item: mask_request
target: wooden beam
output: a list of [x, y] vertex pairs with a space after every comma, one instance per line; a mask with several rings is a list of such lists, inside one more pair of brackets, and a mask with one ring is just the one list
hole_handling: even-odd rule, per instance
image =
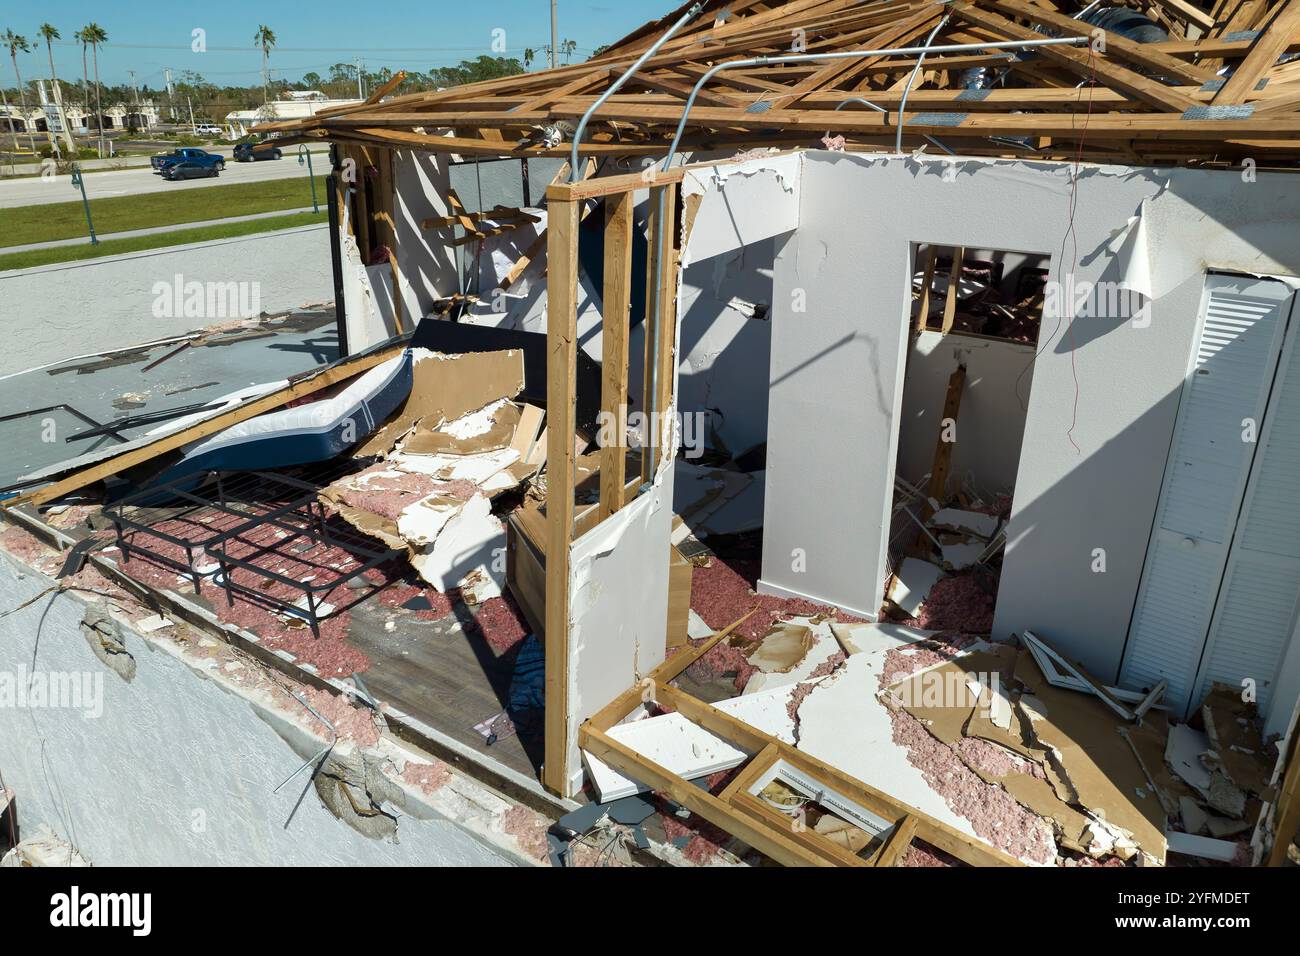
[[948, 334], [951, 330], [955, 320], [955, 314], [960, 292], [959, 287], [964, 265], [964, 247], [954, 247], [952, 257], [949, 280], [942, 317], [942, 334]]
[[574, 455], [577, 333], [576, 323], [579, 205], [573, 198], [550, 196], [547, 252], [549, 261], [547, 351], [547, 533], [546, 562], [545, 699], [543, 785], [562, 797], [571, 793], [569, 757], [574, 742], [569, 737], [569, 614], [570, 552], [573, 528], [575, 471]]
[[917, 818], [910, 814], [897, 823], [884, 844], [873, 858], [871, 865], [877, 867], [893, 867], [900, 866], [915, 835], [918, 827]]
[[1245, 103], [1245, 97], [1265, 74], [1276, 65], [1278, 58], [1292, 40], [1293, 36], [1300, 28], [1300, 2], [1290, 1], [1279, 5], [1269, 25], [1255, 38], [1246, 57], [1212, 100], [1212, 105]]
[[[1164, 111], [1181, 113], [1198, 104], [1189, 97], [1178, 93], [1167, 86], [1115, 63], [1105, 57], [1062, 46], [1044, 46], [1036, 49], [1041, 56], [1064, 67], [1082, 78], [1088, 78], [1094, 75], [1112, 88], [1118, 89]], [[963, 20], [986, 28], [1013, 40], [1032, 40], [1043, 39], [1040, 34], [1000, 16], [967, 4], [954, 8], [954, 13]]]
[[376, 105], [384, 98], [396, 90], [405, 79], [407, 75], [405, 71], [399, 70], [385, 83], [371, 93], [369, 97], [365, 100], [365, 105], [370, 106]]
[[892, 797], [797, 748], [793, 747], [670, 685], [656, 683], [655, 700], [680, 712], [683, 716], [749, 752], [758, 753], [769, 745], [775, 745], [783, 759], [794, 767], [841, 792], [870, 811], [886, 819], [901, 819], [905, 814], [917, 818], [918, 838], [974, 866], [1020, 866], [1018, 860], [920, 811], [901, 804]]
[[626, 775], [666, 795], [676, 803], [720, 827], [780, 863], [791, 866], [827, 866], [832, 865], [822, 857], [805, 849], [790, 837], [737, 811], [725, 802], [588, 724], [583, 724], [579, 734], [582, 748]]
[[1291, 731], [1291, 743], [1288, 760], [1277, 800], [1274, 821], [1274, 838], [1267, 863], [1268, 867], [1279, 867], [1287, 862], [1288, 850], [1295, 839], [1300, 823], [1300, 729], [1293, 727]]
[[608, 441], [601, 449], [600, 480], [600, 514], [602, 519], [611, 516], [624, 506], [628, 386], [628, 351], [634, 196], [630, 191], [606, 198], [602, 334], [602, 412], [605, 418], [601, 429]]

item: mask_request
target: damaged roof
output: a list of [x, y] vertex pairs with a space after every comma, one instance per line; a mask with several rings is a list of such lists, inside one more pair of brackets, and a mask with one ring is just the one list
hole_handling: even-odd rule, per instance
[[[1248, 157], [1274, 162], [1300, 157], [1300, 60], [1300, 0], [1263, 4], [1158, 0], [1136, 7], [1079, 0], [917, 0], [863, 4], [857, 0], [713, 0], [681, 6], [583, 63], [379, 101], [393, 83], [363, 104], [321, 111], [308, 119], [268, 124], [261, 129], [310, 139], [477, 155], [568, 155], [577, 122], [604, 95], [582, 139], [585, 155], [662, 156], [683, 123], [682, 150], [815, 146], [867, 150], [894, 150], [901, 118], [906, 150], [925, 145], [962, 154], [1150, 164], [1232, 161]], [[675, 26], [679, 27], [630, 78], [624, 74]]]

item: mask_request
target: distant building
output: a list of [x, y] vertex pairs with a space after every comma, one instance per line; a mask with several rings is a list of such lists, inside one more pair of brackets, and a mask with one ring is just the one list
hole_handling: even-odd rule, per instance
[[257, 125], [278, 120], [308, 118], [322, 109], [356, 104], [363, 101], [354, 98], [344, 99], [329, 98], [321, 91], [288, 91], [279, 98], [255, 109], [232, 111], [224, 117], [228, 138], [237, 139], [247, 135]]

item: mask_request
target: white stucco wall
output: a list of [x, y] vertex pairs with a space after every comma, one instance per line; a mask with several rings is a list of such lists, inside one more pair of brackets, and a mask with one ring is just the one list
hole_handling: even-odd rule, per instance
[[327, 225], [314, 225], [300, 228], [17, 271], [0, 272], [0, 332], [6, 344], [0, 356], [0, 376], [84, 355], [141, 344], [194, 330], [234, 316], [154, 316], [155, 282], [174, 283], [177, 274], [186, 282], [260, 282], [260, 311], [274, 313], [334, 298]]
[[[0, 707], [0, 763], [7, 785], [17, 793], [20, 826], [32, 830], [42, 822], [67, 839], [95, 865], [282, 865], [502, 865], [521, 859], [426, 804], [418, 793], [409, 792], [396, 826], [397, 840], [364, 836], [325, 808], [304, 772], [277, 793], [272, 791], [328, 742], [322, 729], [282, 689], [239, 685], [239, 670], [191, 653], [179, 643], [126, 631], [126, 649], [135, 659], [136, 673], [129, 682], [106, 668], [92, 652], [79, 626], [88, 602], [74, 591], [42, 599], [0, 620], [0, 676], [58, 672], [98, 675], [102, 683], [102, 714], [92, 718], [73, 708]], [[0, 609], [9, 610], [40, 594], [52, 581], [0, 551]], [[491, 817], [511, 804], [483, 793], [477, 806], [460, 800], [491, 827]], [[355, 757], [354, 744], [343, 742], [335, 753]]]
[[[1106, 681], [1116, 678], [1161, 483], [1176, 407], [1197, 327], [1198, 304], [1206, 269], [1285, 275], [1300, 272], [1300, 179], [1266, 172], [1250, 183], [1234, 172], [1084, 166], [1078, 177], [1072, 236], [1066, 242], [1072, 188], [1071, 166], [1040, 163], [870, 157], [824, 152], [804, 153], [799, 229], [778, 254], [774, 302], [763, 579], [841, 606], [873, 611], [881, 601], [883, 544], [896, 446], [910, 293], [909, 243], [1049, 252], [1079, 282], [1119, 281], [1138, 260], [1122, 255], [1115, 236], [1140, 212], [1147, 240], [1141, 256], [1153, 296], [1150, 326], [1137, 328], [1125, 317], [1079, 318], [1069, 327], [1048, 314], [1035, 366], [994, 631], [998, 637], [1029, 627], [1041, 630]], [[807, 573], [788, 573], [794, 547], [807, 549]], [[795, 288], [807, 293], [807, 312], [793, 313], [788, 304]], [[1092, 572], [1094, 549], [1106, 550], [1106, 573]]]

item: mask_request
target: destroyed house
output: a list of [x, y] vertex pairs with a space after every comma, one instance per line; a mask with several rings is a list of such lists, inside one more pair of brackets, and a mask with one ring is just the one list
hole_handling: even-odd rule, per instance
[[[112, 668], [140, 638], [161, 642], [180, 620], [276, 676], [245, 692], [280, 692], [277, 732], [297, 753], [322, 806], [372, 845], [421, 828], [420, 845], [449, 863], [484, 853], [561, 864], [646, 860], [843, 865], [1163, 864], [1175, 855], [1241, 865], [1287, 860], [1298, 818], [1294, 725], [1300, 696], [1300, 520], [1292, 503], [1300, 441], [1300, 178], [1300, 4], [897, 2], [711, 0], [678, 8], [583, 63], [430, 93], [392, 95], [401, 77], [363, 102], [268, 125], [285, 143], [330, 142], [334, 314], [344, 358], [26, 476], [3, 503], [8, 521], [62, 550], [60, 582], [93, 570], [152, 611], [125, 623], [63, 614]], [[498, 801], [487, 815], [463, 809], [477, 786]]]

